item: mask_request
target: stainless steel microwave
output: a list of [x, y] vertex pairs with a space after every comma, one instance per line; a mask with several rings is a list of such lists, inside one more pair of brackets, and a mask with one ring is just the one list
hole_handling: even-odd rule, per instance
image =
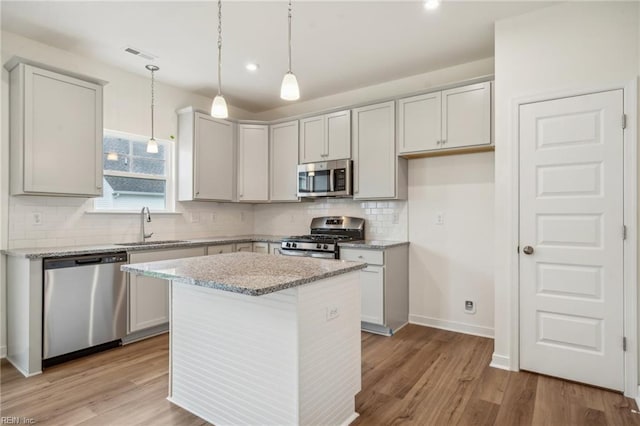
[[352, 160], [334, 160], [336, 161], [320, 162], [304, 164], [299, 165], [297, 169], [298, 175], [298, 188], [297, 193], [298, 197], [347, 197], [352, 196]]

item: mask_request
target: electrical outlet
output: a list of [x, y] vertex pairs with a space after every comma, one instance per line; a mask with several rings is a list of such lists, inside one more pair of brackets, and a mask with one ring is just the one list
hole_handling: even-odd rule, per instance
[[339, 310], [337, 306], [332, 306], [334, 307], [327, 307], [326, 312], [326, 317], [327, 321], [333, 320], [339, 316]]
[[394, 213], [392, 217], [392, 224], [396, 225], [399, 224], [399, 215], [398, 213]]
[[35, 225], [42, 225], [42, 214], [39, 212], [32, 212], [32, 224]]
[[295, 221], [295, 217], [292, 213], [290, 216], [290, 222], [293, 223]]
[[191, 223], [198, 223], [200, 220], [200, 216], [198, 212], [191, 212], [190, 215], [190, 219]]
[[476, 311], [475, 302], [470, 300], [466, 300], [465, 303], [465, 313], [471, 314], [475, 314]]
[[217, 219], [216, 213], [214, 212], [210, 212], [210, 222], [215, 223]]
[[439, 212], [436, 214], [436, 218], [435, 223], [438, 225], [444, 225], [444, 214], [443, 212]]
[[245, 220], [245, 214], [244, 212], [240, 212], [240, 218], [241, 222], [244, 222]]

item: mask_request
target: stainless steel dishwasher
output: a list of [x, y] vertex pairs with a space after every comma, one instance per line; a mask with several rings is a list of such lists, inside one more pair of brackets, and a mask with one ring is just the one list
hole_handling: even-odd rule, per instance
[[120, 271], [120, 266], [127, 262], [127, 254], [122, 252], [45, 259], [43, 266], [44, 270], [43, 313], [43, 368], [84, 355], [120, 345], [121, 339], [126, 333], [127, 309], [126, 274]]

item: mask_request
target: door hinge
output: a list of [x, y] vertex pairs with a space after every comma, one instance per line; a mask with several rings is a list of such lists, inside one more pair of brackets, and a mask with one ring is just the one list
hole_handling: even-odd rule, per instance
[[622, 129], [626, 129], [627, 125], [627, 118], [626, 114], [623, 114], [622, 117]]
[[622, 228], [622, 239], [625, 240], [626, 240], [627, 236], [627, 229], [626, 225], [623, 225]]
[[623, 337], [623, 351], [627, 351], [627, 341], [626, 337]]

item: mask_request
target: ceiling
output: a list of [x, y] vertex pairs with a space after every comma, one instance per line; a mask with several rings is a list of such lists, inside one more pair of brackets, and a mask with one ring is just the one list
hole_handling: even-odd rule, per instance
[[[543, 2], [520, 2], [446, 1], [435, 11], [426, 11], [420, 1], [293, 1], [293, 71], [297, 76], [303, 101], [492, 56], [494, 41], [494, 21], [523, 13], [551, 4]], [[2, 29], [136, 73], [148, 75], [144, 67], [149, 61], [123, 51], [129, 46], [158, 57], [154, 62], [161, 68], [156, 77], [160, 81], [211, 97], [217, 92], [216, 49], [217, 25], [217, 7], [214, 1], [67, 2], [49, 1], [10, 1], [2, 0]], [[282, 77], [287, 69], [287, 3], [283, 1], [226, 1], [222, 4], [223, 24], [223, 92], [230, 103], [251, 112], [262, 112], [288, 103], [278, 97]], [[256, 62], [261, 66], [257, 72], [251, 73], [245, 69], [246, 62]]]

